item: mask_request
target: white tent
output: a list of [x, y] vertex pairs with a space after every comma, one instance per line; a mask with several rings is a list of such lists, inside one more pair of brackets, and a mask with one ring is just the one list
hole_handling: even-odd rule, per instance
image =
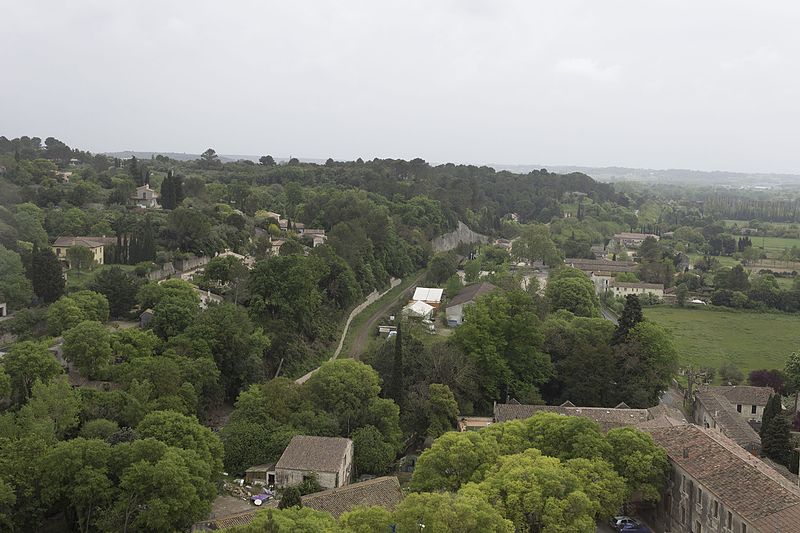
[[403, 314], [411, 317], [428, 318], [431, 316], [434, 309], [431, 305], [426, 304], [425, 302], [419, 301], [415, 301], [403, 307]]

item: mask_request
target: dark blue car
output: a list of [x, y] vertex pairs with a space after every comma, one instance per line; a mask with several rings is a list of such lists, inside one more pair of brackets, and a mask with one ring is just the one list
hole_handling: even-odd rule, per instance
[[652, 530], [647, 526], [639, 522], [631, 522], [623, 526], [619, 533], [652, 533]]

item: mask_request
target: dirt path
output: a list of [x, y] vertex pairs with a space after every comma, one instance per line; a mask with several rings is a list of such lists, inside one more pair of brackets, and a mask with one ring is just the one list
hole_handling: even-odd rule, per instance
[[409, 286], [392, 299], [378, 309], [361, 327], [349, 351], [348, 356], [357, 360], [363, 352], [369, 338], [369, 333], [375, 326], [378, 320], [384, 315], [396, 304], [398, 300], [409, 297], [409, 295], [422, 279], [426, 272], [422, 272], [417, 277]]

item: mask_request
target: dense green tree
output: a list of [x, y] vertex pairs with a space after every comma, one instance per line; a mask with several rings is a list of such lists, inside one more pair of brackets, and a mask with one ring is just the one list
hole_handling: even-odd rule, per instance
[[420, 493], [407, 495], [398, 505], [393, 515], [398, 532], [413, 531], [432, 531], [450, 533], [511, 533], [515, 531], [513, 523], [503, 517], [497, 508], [492, 506], [473, 484], [455, 494], [447, 493]]
[[426, 277], [427, 281], [435, 285], [440, 285], [446, 282], [452, 275], [456, 274], [458, 266], [458, 256], [453, 252], [445, 252], [434, 255], [429, 262], [428, 267], [428, 271]]
[[339, 520], [342, 527], [350, 533], [370, 533], [391, 531], [394, 521], [392, 513], [387, 508], [376, 506], [371, 507], [358, 507], [342, 514]]
[[39, 249], [34, 248], [31, 259], [31, 267], [29, 271], [32, 282], [33, 292], [46, 303], [51, 303], [58, 299], [63, 293], [65, 285], [65, 280], [63, 276], [61, 265], [53, 252], [48, 248]]
[[224, 427], [220, 435], [224, 448], [224, 467], [227, 472], [242, 475], [246, 469], [252, 466], [277, 461], [283, 451], [293, 436], [301, 432], [288, 426], [280, 426], [276, 424], [267, 425], [245, 421], [236, 421], [228, 424]]
[[45, 383], [37, 380], [33, 386], [31, 396], [27, 404], [23, 406], [19, 412], [18, 419], [21, 426], [29, 431], [38, 431], [33, 428], [42, 428], [44, 433], [51, 434], [60, 439], [77, 426], [79, 422], [80, 401], [77, 392], [72, 389], [65, 376], [58, 376]]
[[44, 342], [22, 341], [14, 344], [4, 357], [2, 363], [11, 380], [12, 396], [19, 403], [24, 403], [30, 397], [35, 381], [48, 382], [52, 378], [62, 373], [62, 369]]
[[136, 302], [136, 298], [140, 283], [138, 279], [122, 270], [120, 267], [114, 266], [109, 269], [98, 272], [95, 276], [90, 286], [92, 290], [104, 295], [108, 300], [110, 316], [116, 318], [123, 318], [128, 316]]
[[762, 453], [776, 462], [785, 466], [790, 466], [794, 447], [792, 442], [790, 422], [787, 416], [783, 412], [775, 414], [765, 429], [762, 441]]
[[520, 290], [505, 293], [496, 292], [479, 298], [475, 304], [466, 308], [464, 324], [457, 329], [452, 341], [473, 360], [481, 377], [482, 400], [487, 404], [494, 400], [505, 400], [507, 395], [524, 402], [535, 402], [539, 397], [538, 388], [550, 378], [552, 366], [548, 356], [541, 351], [542, 337], [535, 302], [530, 295]]
[[44, 213], [40, 208], [31, 203], [24, 203], [16, 206], [16, 211], [13, 217], [14, 226], [17, 228], [19, 240], [30, 243], [36, 248], [49, 250], [49, 242], [47, 234], [43, 226], [45, 221]]
[[459, 411], [458, 405], [452, 392], [447, 385], [433, 383], [429, 385], [428, 402], [428, 421], [427, 436], [435, 438], [446, 432], [454, 429]]
[[6, 372], [3, 366], [0, 364], [0, 405], [4, 404], [8, 400], [11, 398], [12, 387], [11, 382], [11, 378]]
[[97, 439], [104, 440], [119, 430], [119, 425], [115, 421], [102, 418], [96, 418], [85, 422], [81, 427], [80, 432], [80, 437], [87, 439]]
[[218, 473], [222, 471], [223, 447], [219, 437], [209, 429], [201, 425], [195, 417], [187, 416], [171, 411], [155, 411], [147, 414], [141, 422], [137, 425], [136, 430], [140, 437], [144, 439], [152, 437], [168, 445], [192, 451], [204, 462], [209, 466], [211, 473], [209, 479], [216, 477]]
[[626, 497], [636, 493], [640, 494], [645, 500], [658, 501], [669, 471], [669, 463], [665, 450], [656, 444], [650, 435], [629, 427], [612, 429], [606, 435], [606, 440], [613, 448], [608, 460], [614, 465], [615, 470], [623, 477], [627, 487]]
[[358, 474], [368, 474], [381, 475], [387, 473], [395, 459], [396, 449], [394, 445], [386, 442], [384, 437], [377, 427], [370, 425], [366, 425], [353, 432], [352, 436], [354, 451], [354, 465]]
[[537, 261], [541, 261], [549, 266], [553, 267], [561, 263], [563, 257], [556, 247], [550, 235], [550, 230], [546, 225], [540, 224], [530, 224], [523, 227], [519, 237], [514, 241], [512, 251], [513, 256], [518, 260], [522, 260], [532, 262]]
[[65, 510], [66, 517], [76, 525], [80, 532], [94, 531], [97, 518], [111, 501], [113, 496], [113, 485], [108, 476], [108, 463], [112, 454], [111, 446], [103, 440], [79, 438], [57, 443], [54, 447], [48, 450], [42, 461], [42, 475], [49, 481], [43, 486], [42, 495], [45, 500], [53, 503], [58, 502], [58, 507]]
[[625, 304], [619, 319], [618, 324], [611, 341], [611, 345], [617, 345], [625, 342], [628, 336], [629, 332], [645, 319], [642, 310], [640, 301], [638, 295], [627, 295], [625, 298]]
[[148, 357], [154, 355], [161, 342], [159, 338], [151, 331], [134, 328], [116, 330], [111, 337], [111, 345], [113, 355], [125, 359], [133, 359], [143, 357]]
[[27, 306], [31, 301], [33, 295], [31, 283], [25, 275], [23, 265], [19, 254], [0, 245], [0, 303], [6, 302], [11, 310]]
[[102, 323], [87, 320], [81, 322], [64, 333], [63, 353], [66, 360], [74, 363], [83, 376], [93, 379], [101, 378], [111, 361], [111, 340], [110, 333]]
[[221, 304], [210, 308], [202, 312], [186, 332], [187, 338], [200, 340], [207, 344], [214, 360], [221, 373], [222, 384], [226, 395], [232, 400], [246, 385], [259, 380], [264, 376], [264, 363], [265, 351], [271, 344], [261, 329], [255, 327], [242, 307], [231, 304]]
[[47, 317], [48, 334], [58, 336], [64, 331], [73, 327], [83, 321], [106, 322], [109, 317], [109, 302], [104, 295], [91, 291], [77, 291], [61, 297], [48, 308]]
[[625, 343], [615, 346], [616, 376], [615, 392], [620, 401], [624, 401], [632, 407], [644, 408], [656, 405], [662, 392], [669, 387], [670, 381], [677, 370], [678, 365], [677, 352], [668, 333], [658, 325], [648, 322], [641, 322], [629, 332]]
[[794, 412], [798, 412], [798, 398], [800, 398], [800, 352], [792, 352], [789, 356], [785, 364], [784, 371], [786, 378], [787, 384], [795, 391]]
[[552, 311], [563, 309], [570, 311], [577, 316], [594, 317], [600, 316], [599, 303], [593, 284], [585, 274], [579, 270], [570, 268], [561, 268], [552, 272], [546, 287], [546, 295]]
[[544, 456], [537, 449], [528, 449], [524, 453], [500, 457], [497, 464], [488, 474], [485, 480], [479, 484], [481, 493], [485, 494], [490, 504], [506, 518], [511, 520], [517, 530], [544, 531], [556, 530], [592, 533], [596, 530], [595, 516], [599, 509], [599, 502], [592, 502], [584, 491], [579, 478], [562, 465], [558, 459]]
[[481, 432], [447, 432], [434, 442], [431, 448], [421, 455], [416, 465], [411, 485], [413, 491], [455, 491], [468, 482], [482, 480], [486, 471], [494, 462], [498, 455], [497, 444], [490, 439], [486, 439]]

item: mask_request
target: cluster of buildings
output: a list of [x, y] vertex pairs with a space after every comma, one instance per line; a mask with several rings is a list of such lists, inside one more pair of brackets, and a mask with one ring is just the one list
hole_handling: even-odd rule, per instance
[[448, 326], [456, 327], [464, 323], [464, 312], [467, 307], [475, 303], [478, 298], [492, 292], [498, 288], [489, 282], [480, 282], [463, 287], [457, 295], [452, 298], [443, 305], [443, 288], [428, 288], [420, 287], [416, 288], [412, 298], [402, 311], [404, 316], [429, 320], [444, 307], [445, 318]]
[[[398, 479], [392, 476], [380, 477], [351, 484], [353, 473], [353, 442], [348, 438], [298, 435], [292, 438], [277, 463], [250, 467], [245, 474], [245, 482], [280, 488], [297, 485], [313, 476], [324, 490], [319, 492], [303, 496], [301, 500], [304, 507], [332, 514], [335, 518], [360, 506], [380, 506], [391, 511], [401, 500], [403, 496]], [[273, 500], [260, 507], [241, 512], [213, 515], [193, 526], [192, 531], [208, 531], [247, 525], [251, 523], [259, 509], [276, 507], [278, 503]]]
[[670, 472], [660, 500], [654, 507], [641, 506], [640, 513], [656, 530], [671, 533], [800, 533], [800, 487], [797, 483], [797, 476], [758, 457], [760, 440], [755, 429], [759, 426], [764, 409], [773, 391], [767, 387], [737, 386], [707, 386], [695, 392], [692, 408], [692, 421], [687, 421], [679, 410], [662, 404], [648, 409], [632, 409], [623, 403], [613, 408], [579, 407], [567, 402], [559, 406], [523, 405], [518, 403], [496, 404], [492, 418], [466, 417], [459, 422], [462, 430], [479, 429], [493, 423], [526, 418], [542, 411], [587, 418], [597, 423], [603, 431], [618, 427], [636, 427], [651, 434], [655, 442], [666, 450], [670, 465]]
[[625, 282], [617, 281], [617, 275], [621, 273], [635, 273], [639, 265], [632, 261], [612, 261], [605, 259], [566, 258], [565, 265], [583, 271], [592, 281], [598, 294], [610, 292], [616, 296], [622, 297], [632, 294], [639, 296], [644, 295], [650, 295], [662, 299], [666, 296], [663, 284], [658, 284], [638, 282]]

